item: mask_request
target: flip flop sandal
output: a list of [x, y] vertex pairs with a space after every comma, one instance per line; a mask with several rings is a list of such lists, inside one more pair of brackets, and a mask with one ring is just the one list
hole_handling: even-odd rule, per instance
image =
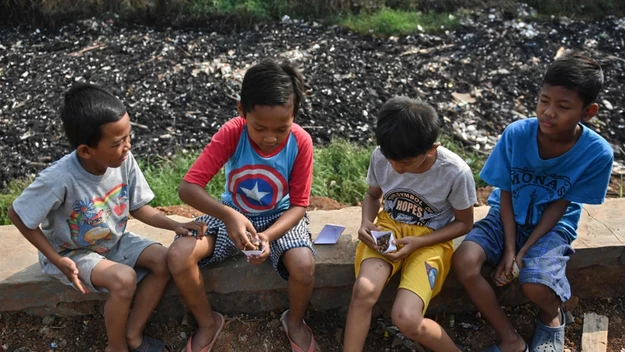
[[280, 319], [283, 328], [286, 334], [291, 346], [292, 352], [320, 352], [320, 349], [315, 340], [312, 330], [308, 326], [304, 321], [304, 326], [309, 332], [311, 337], [309, 350], [306, 351], [297, 345], [291, 338], [288, 331], [288, 327], [286, 321], [286, 316], [290, 310], [286, 310], [282, 315]]
[[[210, 352], [214, 346], [223, 329], [225, 325], [225, 319], [223, 315], [219, 313], [217, 313], [219, 316], [221, 320], [219, 327], [210, 343], [199, 351], [200, 352]], [[188, 340], [187, 344], [185, 348], [182, 352], [192, 352], [192, 344], [193, 334]]]
[[170, 351], [169, 349], [163, 341], [144, 335], [141, 344], [135, 349], [130, 350], [130, 352], [162, 352], [165, 348], [165, 350]]
[[543, 324], [537, 317], [536, 322], [536, 327], [532, 343], [532, 352], [564, 352], [565, 328], [565, 317], [564, 310], [560, 307], [561, 325], [557, 327], [550, 327]]

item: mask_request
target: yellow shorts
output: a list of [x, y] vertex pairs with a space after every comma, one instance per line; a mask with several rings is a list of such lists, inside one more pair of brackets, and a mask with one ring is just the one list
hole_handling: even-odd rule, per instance
[[[450, 241], [427, 247], [419, 248], [403, 260], [393, 263], [378, 252], [359, 242], [356, 250], [355, 269], [356, 278], [358, 277], [360, 266], [363, 261], [372, 258], [377, 258], [388, 262], [392, 267], [392, 271], [386, 283], [401, 269], [402, 273], [399, 288], [407, 289], [420, 297], [424, 303], [423, 314], [427, 309], [429, 303], [434, 296], [439, 293], [451, 266], [451, 260], [453, 253], [453, 242]], [[398, 239], [408, 236], [422, 236], [433, 232], [433, 230], [427, 227], [406, 224], [394, 221], [384, 210], [378, 214], [376, 225], [382, 229], [393, 231], [394, 236]]]

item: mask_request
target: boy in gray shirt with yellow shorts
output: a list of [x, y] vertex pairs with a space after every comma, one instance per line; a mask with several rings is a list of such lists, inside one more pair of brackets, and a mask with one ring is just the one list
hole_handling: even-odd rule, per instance
[[[168, 218], [147, 204], [155, 197], [130, 151], [131, 127], [129, 117], [121, 101], [103, 88], [89, 84], [78, 84], [66, 92], [61, 117], [67, 138], [75, 150], [41, 172], [35, 180], [15, 201], [9, 211], [9, 218], [29, 242], [38, 249], [42, 272], [55, 277], [83, 293], [94, 292], [110, 292], [104, 307], [104, 316], [108, 342], [105, 351], [165, 351], [165, 345], [162, 341], [142, 335], [145, 325], [163, 294], [171, 276], [167, 267], [167, 249], [151, 240], [126, 231], [126, 226], [129, 215], [149, 225], [174, 231], [179, 234], [187, 234], [189, 230], [204, 231], [199, 223], [179, 223]], [[136, 293], [137, 298], [131, 311], [131, 302]]]

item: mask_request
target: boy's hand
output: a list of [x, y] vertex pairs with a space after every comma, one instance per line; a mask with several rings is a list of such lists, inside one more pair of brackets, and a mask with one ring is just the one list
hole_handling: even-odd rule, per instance
[[509, 251], [505, 251], [493, 275], [493, 279], [497, 286], [504, 286], [513, 278], [513, 274], [512, 274], [514, 258], [515, 257], [514, 252]]
[[200, 239], [204, 237], [207, 229], [206, 223], [202, 222], [191, 221], [186, 223], [177, 223], [173, 230], [174, 230], [176, 234], [184, 236], [191, 236], [193, 231], [195, 231], [197, 239]]
[[385, 253], [381, 253], [386, 257], [393, 262], [397, 262], [400, 260], [405, 258], [411, 254], [416, 250], [421, 247], [419, 237], [413, 236], [408, 236], [401, 239], [394, 240], [393, 242], [399, 249], [395, 252]]
[[378, 250], [377, 245], [371, 231], [381, 231], [381, 229], [376, 226], [372, 222], [364, 219], [358, 232], [358, 239], [370, 248], [376, 251]]
[[527, 250], [522, 247], [516, 255], [515, 260], [519, 270], [523, 269], [523, 261], [522, 261], [527, 252]]
[[66, 257], [62, 257], [56, 265], [63, 273], [67, 278], [74, 286], [78, 290], [85, 295], [89, 292], [78, 277], [79, 272], [74, 261]]
[[261, 248], [264, 247], [264, 252], [257, 256], [248, 256], [247, 259], [248, 262], [254, 265], [259, 265], [263, 263], [270, 255], [270, 248], [268, 238], [262, 233], [258, 233], [257, 236], [258, 238], [261, 242]]
[[251, 246], [252, 243], [245, 232], [249, 232], [253, 240], [254, 239], [259, 239], [259, 238], [253, 225], [245, 216], [235, 211], [231, 216], [224, 220], [224, 224], [226, 225], [227, 231], [228, 236], [239, 250], [243, 250], [247, 247]]

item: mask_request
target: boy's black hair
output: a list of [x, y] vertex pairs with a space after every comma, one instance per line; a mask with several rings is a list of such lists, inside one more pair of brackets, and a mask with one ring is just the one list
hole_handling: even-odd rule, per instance
[[378, 114], [377, 126], [375, 132], [376, 139], [383, 155], [390, 160], [397, 161], [409, 159], [426, 153], [437, 140], [439, 133], [439, 118], [433, 107], [426, 103], [405, 97], [394, 97], [384, 104]]
[[583, 53], [578, 52], [564, 55], [552, 63], [547, 70], [543, 80], [543, 84], [548, 84], [552, 86], [560, 86], [573, 91], [577, 92], [585, 107], [595, 102], [602, 88], [604, 80], [603, 72], [598, 62]]
[[101, 126], [105, 124], [118, 121], [126, 114], [126, 110], [122, 102], [111, 93], [103, 88], [99, 86], [87, 83], [79, 83], [72, 86], [64, 95], [64, 103], [60, 110], [60, 115], [63, 122], [64, 131], [71, 145], [75, 149], [81, 145], [87, 145], [91, 147], [97, 147], [98, 143], [102, 137], [101, 130]]
[[305, 89], [303, 76], [290, 62], [286, 61], [279, 63], [270, 59], [266, 59], [248, 69], [244, 76], [242, 84], [240, 100], [244, 115], [253, 110], [256, 105], [279, 106], [286, 106], [292, 104], [294, 113], [294, 118], [297, 114], [300, 106], [304, 99]]

